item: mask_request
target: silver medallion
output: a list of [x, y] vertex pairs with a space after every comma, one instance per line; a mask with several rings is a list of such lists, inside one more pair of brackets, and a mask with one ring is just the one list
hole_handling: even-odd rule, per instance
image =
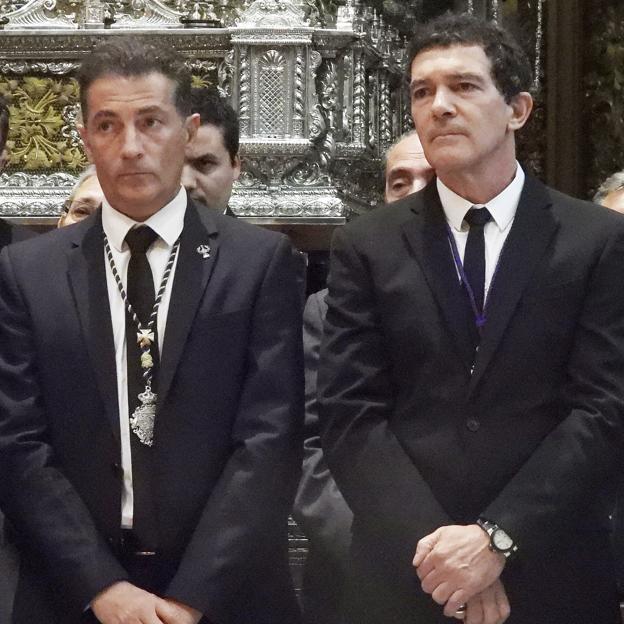
[[157, 395], [147, 387], [144, 392], [137, 395], [142, 404], [136, 408], [130, 418], [130, 425], [132, 430], [143, 444], [147, 446], [153, 446], [153, 439], [154, 425], [156, 410]]

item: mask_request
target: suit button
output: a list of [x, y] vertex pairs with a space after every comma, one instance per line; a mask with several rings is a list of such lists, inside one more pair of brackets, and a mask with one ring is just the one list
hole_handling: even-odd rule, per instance
[[475, 418], [468, 418], [466, 422], [466, 426], [469, 431], [474, 432], [478, 431], [480, 427], [480, 422]]
[[123, 471], [122, 467], [119, 463], [113, 462], [111, 466], [112, 471], [115, 477], [122, 479], [123, 477]]

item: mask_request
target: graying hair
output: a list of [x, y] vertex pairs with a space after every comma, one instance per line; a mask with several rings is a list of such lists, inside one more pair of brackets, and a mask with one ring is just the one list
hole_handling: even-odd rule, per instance
[[381, 163], [382, 164], [384, 181], [386, 177], [386, 172], [388, 156], [391, 151], [401, 142], [405, 139], [417, 133], [416, 129], [411, 129], [403, 134], [394, 141], [387, 149], [382, 156]]
[[94, 164], [89, 164], [85, 169], [79, 176], [70, 193], [70, 194], [64, 203], [64, 210], [67, 212], [72, 201], [81, 185], [89, 178], [97, 175], [96, 168]]
[[610, 193], [624, 189], [624, 170], [613, 174], [609, 177], [601, 184], [593, 198], [593, 201], [600, 204]]

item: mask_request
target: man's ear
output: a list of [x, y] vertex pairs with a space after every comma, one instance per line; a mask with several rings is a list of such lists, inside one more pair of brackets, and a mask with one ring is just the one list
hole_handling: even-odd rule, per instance
[[233, 181], [235, 181], [239, 178], [241, 171], [241, 163], [240, 156], [237, 154], [234, 159], [233, 168]]
[[90, 148], [89, 137], [87, 129], [84, 124], [78, 124], [77, 129], [80, 135], [84, 145], [86, 154], [90, 162], [93, 163], [92, 152]]
[[185, 126], [187, 134], [187, 143], [190, 143], [195, 137], [198, 129], [200, 125], [200, 116], [198, 113], [194, 113], [186, 118], [185, 122]]
[[531, 113], [533, 106], [533, 99], [529, 92], [520, 92], [511, 98], [509, 105], [511, 107], [512, 113], [508, 125], [509, 129], [515, 131], [523, 127], [527, 121]]
[[6, 147], [5, 147], [0, 154], [0, 171], [2, 171], [8, 160], [8, 152]]

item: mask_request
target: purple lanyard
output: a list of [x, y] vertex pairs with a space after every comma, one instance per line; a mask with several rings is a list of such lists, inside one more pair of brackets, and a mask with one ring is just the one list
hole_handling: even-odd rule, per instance
[[483, 310], [481, 312], [477, 306], [473, 288], [470, 284], [465, 272], [463, 264], [457, 247], [456, 242], [448, 223], [446, 225], [448, 239], [450, 244], [455, 265], [460, 277], [461, 282], [466, 289], [475, 320], [475, 324], [480, 337], [482, 336], [483, 330], [487, 320], [486, 309], [487, 304], [492, 287], [499, 268], [499, 263], [497, 262], [490, 284], [488, 291], [488, 296], [484, 298]]

